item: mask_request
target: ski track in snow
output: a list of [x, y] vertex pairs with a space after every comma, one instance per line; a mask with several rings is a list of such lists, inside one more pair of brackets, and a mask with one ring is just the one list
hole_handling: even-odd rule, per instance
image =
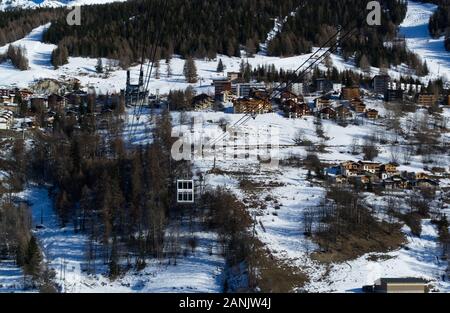
[[23, 292], [23, 273], [21, 269], [16, 265], [14, 261], [10, 260], [0, 260], [0, 293], [8, 293]]
[[400, 27], [400, 34], [405, 36], [408, 48], [419, 55], [422, 59], [426, 61], [431, 73], [430, 77], [435, 79], [442, 76], [447, 80], [450, 78], [450, 52], [445, 50], [444, 41], [445, 39], [443, 35], [441, 38], [435, 39], [431, 38], [428, 29], [429, 19], [436, 10], [437, 6], [433, 4], [409, 1], [407, 15]]

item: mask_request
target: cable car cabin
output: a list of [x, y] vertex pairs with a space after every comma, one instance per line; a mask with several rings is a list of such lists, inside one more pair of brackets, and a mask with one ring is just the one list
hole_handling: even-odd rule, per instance
[[195, 191], [194, 180], [177, 180], [177, 203], [194, 203], [195, 195]]

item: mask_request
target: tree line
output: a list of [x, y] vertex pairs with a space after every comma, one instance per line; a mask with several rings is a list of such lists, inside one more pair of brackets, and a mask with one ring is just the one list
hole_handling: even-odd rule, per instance
[[22, 71], [26, 71], [29, 67], [29, 63], [28, 59], [26, 55], [26, 49], [22, 46], [15, 46], [11, 44], [10, 44], [5, 54], [0, 54], [0, 63], [10, 60], [13, 65], [18, 69]]
[[27, 10], [18, 9], [2, 12], [0, 12], [0, 46], [2, 46], [20, 39], [26, 36], [36, 27], [46, 24], [59, 17], [65, 16], [65, 11], [62, 9], [37, 8], [39, 9]]
[[[53, 292], [56, 290], [50, 279], [52, 275], [48, 270], [43, 262], [43, 257], [36, 238], [31, 231], [31, 214], [30, 209], [27, 203], [17, 201], [13, 195], [24, 190], [27, 182], [27, 176], [29, 165], [27, 161], [25, 143], [23, 139], [17, 139], [11, 142], [11, 148], [4, 150], [5, 154], [0, 157], [0, 170], [5, 174], [4, 178], [0, 180], [0, 259], [13, 259], [17, 265], [23, 269], [24, 276], [23, 283], [23, 288], [27, 289], [31, 288], [38, 289], [43, 292]], [[2, 146], [6, 143], [2, 141]]]
[[402, 21], [406, 14], [406, 1], [388, 0], [380, 1], [383, 7], [382, 16], [382, 25], [378, 27], [369, 27], [366, 22], [366, 6], [369, 1], [352, 0], [340, 1], [333, 1], [320, 0], [316, 1], [310, 1], [287, 20], [282, 29], [268, 45], [268, 54], [276, 56], [290, 56], [298, 54], [311, 52], [311, 47], [322, 45], [338, 31], [338, 25], [342, 27], [341, 36], [354, 27], [357, 31], [353, 32], [351, 36], [340, 42], [340, 48], [345, 60], [356, 54], [357, 62], [365, 55], [370, 65], [378, 67], [384, 63], [397, 65], [405, 61], [405, 57], [396, 57], [402, 49], [394, 45], [390, 47], [386, 46], [384, 42], [394, 40], [397, 34], [397, 27]]
[[[107, 122], [105, 116], [100, 120], [90, 113], [86, 112], [77, 119], [72, 116], [57, 115], [53, 127], [53, 133], [39, 134], [33, 149], [31, 180], [44, 181], [53, 185], [52, 192], [54, 204], [62, 225], [72, 224], [76, 232], [83, 232], [89, 236], [86, 254], [88, 271], [94, 271], [96, 263], [100, 260], [109, 265], [109, 274], [113, 279], [130, 267], [143, 268], [147, 258], [162, 258], [166, 256], [167, 250], [165, 239], [166, 226], [177, 213], [173, 188], [174, 178], [189, 173], [190, 168], [187, 164], [170, 160], [170, 151], [172, 144], [170, 115], [166, 113], [158, 117], [153, 135], [153, 142], [135, 149], [127, 149], [121, 135], [124, 130], [119, 115], [112, 114]], [[128, 256], [133, 260], [132, 264], [123, 265]]]
[[286, 15], [299, 5], [300, 0], [289, 0], [281, 2], [270, 0], [217, 1], [213, 0], [204, 1], [198, 0], [191, 1], [173, 0], [167, 0], [167, 13], [163, 16], [164, 0], [137, 0], [105, 5], [94, 5], [83, 8], [83, 23], [79, 26], [68, 26], [63, 16], [54, 21], [44, 36], [45, 41], [67, 47], [70, 56], [106, 57], [120, 60], [123, 66], [127, 66], [132, 63], [140, 60], [143, 50], [146, 58], [151, 56], [152, 44], [157, 41], [156, 34], [162, 29], [160, 42], [158, 46], [162, 58], [174, 54], [185, 56], [214, 58], [218, 53], [233, 56], [240, 56], [240, 51], [243, 46], [257, 47], [258, 43], [264, 41], [267, 34], [273, 26], [272, 18]]
[[336, 32], [338, 25], [346, 25], [358, 17], [354, 23], [359, 31], [341, 43], [341, 52], [346, 60], [355, 56], [357, 65], [381, 67], [406, 63], [420, 69], [419, 76], [426, 72], [421, 62], [401, 44], [384, 45], [385, 41], [395, 41], [398, 26], [406, 15], [406, 1], [383, 0], [382, 27], [368, 27], [365, 23], [365, 6], [368, 1], [349, 0], [343, 1], [307, 1], [304, 6], [300, 0], [288, 0], [281, 3], [271, 0], [195, 1], [167, 0], [167, 13], [163, 16], [163, 0], [136, 0], [119, 3], [113, 3], [105, 5], [94, 5], [83, 8], [83, 23], [79, 26], [69, 26], [66, 21], [64, 11], [59, 9], [54, 10], [18, 11], [0, 13], [6, 18], [0, 23], [0, 44], [13, 41], [24, 36], [33, 28], [51, 21], [52, 24], [44, 36], [44, 41], [58, 45], [52, 56], [52, 64], [57, 67], [67, 63], [68, 56], [103, 57], [119, 60], [123, 68], [140, 61], [143, 53], [146, 59], [150, 57], [160, 29], [164, 30], [158, 43], [158, 59], [177, 54], [184, 57], [215, 58], [217, 54], [239, 57], [242, 49], [250, 56], [260, 50], [259, 43], [266, 41], [267, 34], [273, 27], [273, 18], [289, 16], [281, 31], [268, 43], [268, 55], [287, 56], [310, 52], [313, 46], [321, 45]]
[[438, 8], [433, 14], [430, 18], [429, 25], [429, 31], [432, 37], [436, 38], [441, 36], [445, 36], [445, 40], [444, 42], [446, 50], [450, 52], [450, 28], [449, 24], [450, 20], [450, 3], [447, 1], [442, 1], [439, 0], [435, 1], [426, 1], [428, 2], [432, 2], [438, 5]]

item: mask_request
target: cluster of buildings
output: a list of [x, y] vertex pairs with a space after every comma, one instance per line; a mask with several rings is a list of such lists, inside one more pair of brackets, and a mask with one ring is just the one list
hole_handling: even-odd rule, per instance
[[394, 163], [389, 163], [385, 164], [369, 161], [347, 161], [336, 166], [326, 169], [326, 173], [330, 181], [337, 184], [348, 185], [355, 185], [367, 188], [370, 186], [393, 190], [399, 190], [419, 188], [435, 189], [439, 187], [439, 183], [425, 173], [401, 172], [398, 169], [398, 165]]
[[[212, 107], [215, 102], [219, 102], [225, 105], [231, 104], [234, 113], [248, 113], [259, 114], [271, 112], [274, 104], [278, 104], [279, 108], [287, 118], [300, 118], [304, 116], [315, 115], [327, 119], [339, 119], [343, 120], [355, 118], [357, 116], [364, 116], [370, 119], [378, 119], [379, 113], [376, 109], [367, 108], [363, 101], [360, 88], [356, 86], [351, 86], [343, 87], [342, 84], [337, 84], [323, 78], [316, 79], [313, 88], [315, 91], [314, 96], [311, 97], [310, 87], [302, 83], [297, 83], [290, 85], [288, 89], [282, 84], [267, 84], [254, 82], [244, 83], [239, 73], [229, 72], [226, 78], [218, 79], [213, 81], [214, 91], [214, 97], [203, 94], [198, 96], [193, 99], [192, 107], [196, 110], [204, 110]], [[313, 101], [306, 101], [304, 96], [307, 92]]]
[[332, 98], [330, 95], [326, 95], [315, 98], [313, 103], [306, 103], [303, 96], [299, 96], [292, 92], [286, 91], [282, 92], [280, 99], [281, 108], [286, 118], [299, 118], [310, 115], [315, 115], [325, 119], [331, 119], [346, 120], [355, 118], [357, 116], [364, 116], [369, 119], [378, 119], [379, 115], [379, 111], [367, 107], [360, 97], [360, 90], [356, 87], [343, 87], [341, 90], [341, 99]]
[[[91, 89], [87, 91], [76, 90], [67, 92], [63, 95], [52, 93], [48, 94], [36, 93], [28, 89], [10, 88], [0, 88], [0, 129], [5, 130], [13, 128], [14, 124], [14, 117], [20, 114], [25, 115], [45, 114], [44, 118], [46, 125], [37, 125], [40, 126], [51, 126], [57, 112], [63, 112], [67, 115], [73, 115], [77, 116], [80, 113], [92, 112], [93, 113], [102, 113], [111, 111], [115, 106], [120, 105], [120, 102], [124, 102], [123, 94], [117, 95], [96, 95], [95, 90]], [[21, 127], [32, 127], [37, 126], [36, 119], [31, 118], [33, 122], [29, 122]], [[20, 112], [25, 107], [27, 112]], [[19, 107], [19, 98], [22, 105]]]
[[403, 102], [407, 97], [407, 93], [411, 92], [414, 96], [408, 99], [421, 106], [430, 107], [436, 104], [441, 103], [439, 104], [450, 106], [450, 93], [439, 96], [438, 95], [426, 92], [425, 88], [421, 84], [401, 83], [392, 81], [391, 77], [386, 74], [374, 76], [372, 83], [373, 91], [378, 94], [383, 95], [385, 102]]
[[215, 91], [214, 94], [214, 101], [218, 101], [224, 104], [232, 104], [234, 113], [259, 114], [267, 113], [272, 111], [272, 104], [270, 100], [270, 94], [268, 93], [266, 84], [256, 82], [246, 83], [241, 77], [240, 73], [234, 72], [229, 72], [226, 78], [214, 80], [213, 83]]
[[[366, 107], [361, 90], [359, 86], [343, 86], [324, 78], [317, 78], [311, 86], [301, 83], [295, 83], [287, 89], [285, 84], [267, 84], [255, 82], [245, 83], [240, 74], [235, 72], [229, 72], [225, 78], [213, 80], [214, 96], [208, 98], [207, 102], [200, 98], [195, 101], [194, 105], [198, 110], [211, 105], [215, 102], [230, 103], [235, 107], [234, 113], [246, 113], [250, 111], [256, 113], [263, 113], [271, 111], [271, 103], [262, 101], [274, 98], [280, 105], [286, 117], [297, 118], [307, 115], [319, 115], [324, 118], [334, 118], [345, 119], [361, 115], [369, 119], [376, 119], [380, 116], [376, 109]], [[438, 97], [437, 95], [428, 93], [422, 85], [394, 82], [388, 74], [374, 76], [372, 83], [372, 89], [376, 94], [381, 95], [386, 102], [401, 102], [406, 99], [408, 93], [412, 93], [414, 98], [407, 98], [421, 106], [429, 107], [439, 103], [450, 106], [450, 94]], [[268, 94], [267, 90], [272, 90], [270, 95], [266, 98], [256, 97], [255, 94], [259, 95], [264, 92]], [[314, 99], [314, 103], [305, 102], [306, 94]], [[276, 93], [281, 92], [281, 97], [272, 97]]]

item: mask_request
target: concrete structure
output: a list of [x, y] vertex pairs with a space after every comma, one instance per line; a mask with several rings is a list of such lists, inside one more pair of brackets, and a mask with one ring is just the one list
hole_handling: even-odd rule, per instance
[[401, 102], [403, 101], [404, 91], [400, 89], [388, 89], [385, 93], [384, 100], [387, 102]]
[[213, 84], [215, 89], [215, 97], [218, 98], [222, 96], [225, 91], [231, 91], [232, 89], [232, 85], [230, 80], [226, 79], [216, 79], [218, 80], [213, 80]]
[[373, 88], [376, 93], [384, 95], [388, 89], [389, 88], [389, 84], [391, 80], [390, 76], [388, 75], [377, 75], [373, 78], [372, 85], [373, 83]]
[[373, 291], [383, 293], [427, 293], [426, 287], [427, 283], [425, 280], [418, 278], [379, 278], [375, 283], [375, 287]]
[[264, 83], [243, 83], [241, 84], [233, 84], [231, 88], [233, 93], [239, 98], [242, 97], [249, 97], [251, 92], [251, 90], [255, 90], [266, 89], [266, 87]]
[[303, 83], [295, 83], [291, 85], [291, 91], [296, 94], [299, 95], [304, 95], [302, 94], [306, 93], [305, 87]]
[[327, 92], [333, 91], [333, 84], [331, 81], [324, 78], [318, 78], [317, 80], [316, 78], [315, 84], [316, 92], [325, 93], [329, 93]]

